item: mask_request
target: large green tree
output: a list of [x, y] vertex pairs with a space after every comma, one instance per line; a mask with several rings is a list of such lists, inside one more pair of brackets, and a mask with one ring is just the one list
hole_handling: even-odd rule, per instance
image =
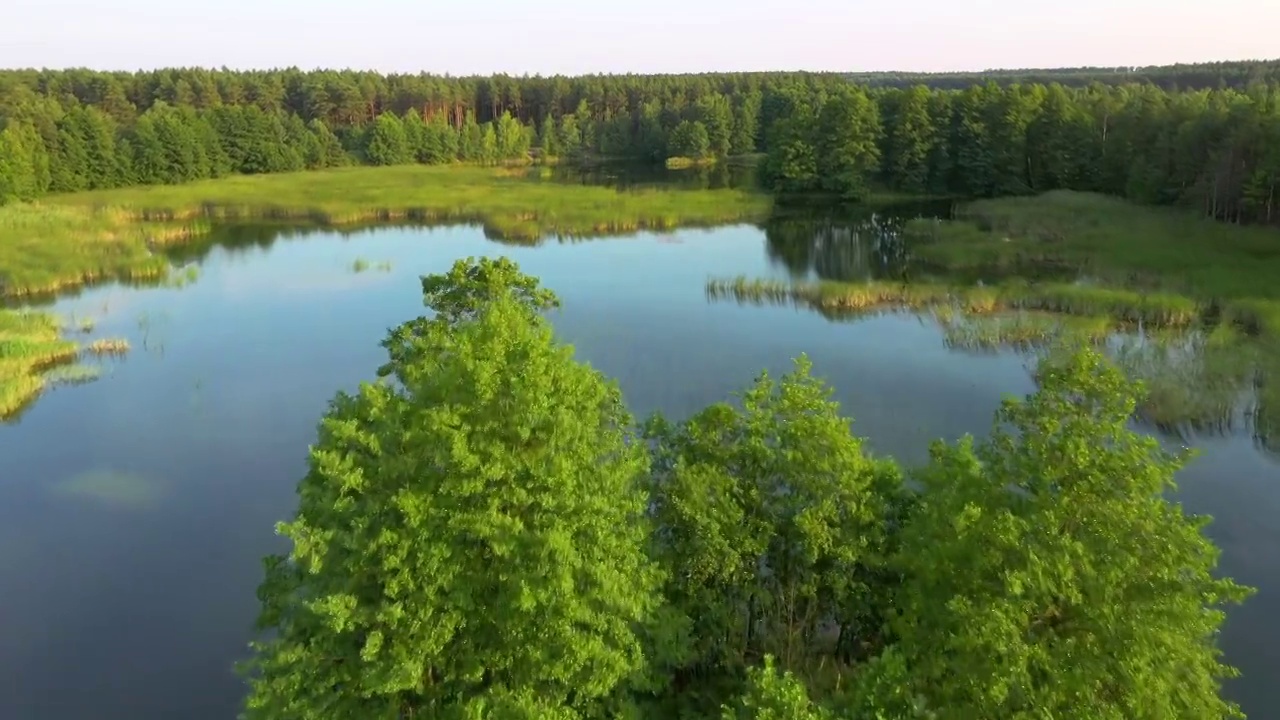
[[1218, 551], [1202, 532], [1208, 519], [1187, 515], [1168, 495], [1184, 458], [1166, 453], [1155, 440], [1127, 428], [1137, 396], [1118, 369], [1092, 349], [1051, 356], [1038, 370], [1040, 390], [1024, 402], [1007, 401], [988, 441], [935, 445], [930, 466], [918, 477], [923, 487], [921, 506], [904, 528], [898, 562], [906, 579], [898, 598], [897, 643], [885, 665], [896, 682], [882, 685], [901, 699], [918, 695], [939, 719], [1034, 718], [1180, 718], [1206, 720], [1240, 716], [1235, 706], [1220, 697], [1220, 680], [1235, 673], [1222, 662], [1216, 644], [1225, 604], [1241, 601], [1248, 591], [1213, 574]]
[[395, 328], [384, 343], [389, 357], [384, 381], [363, 385], [355, 395], [338, 394], [321, 424], [295, 518], [278, 529], [294, 543], [290, 554], [267, 559], [261, 622], [274, 636], [255, 645], [246, 715], [251, 718], [406, 718], [612, 717], [621, 710], [608, 704], [617, 689], [644, 668], [638, 629], [657, 608], [660, 576], [645, 554], [644, 496], [640, 485], [648, 464], [643, 448], [629, 436], [631, 422], [616, 388], [558, 343], [542, 313], [557, 301], [506, 259], [458, 262], [448, 274], [423, 278], [426, 304], [434, 313]]
[[877, 107], [863, 91], [855, 88], [833, 94], [822, 107], [818, 119], [816, 148], [817, 152], [817, 169], [820, 187], [849, 200], [861, 200], [868, 191], [871, 178], [878, 169], [880, 153], [878, 144], [881, 136], [881, 125]]
[[801, 356], [792, 371], [778, 380], [762, 374], [735, 407], [724, 402], [709, 407], [677, 426], [655, 417], [647, 428], [655, 444], [651, 504], [656, 530], [656, 553], [671, 574], [665, 593], [673, 610], [688, 619], [691, 643], [680, 664], [680, 673], [731, 677], [765, 654], [776, 656], [780, 665], [791, 670], [827, 664], [829, 678], [846, 674], [869, 646], [879, 645], [887, 596], [882, 573], [887, 559], [888, 519], [902, 499], [901, 476], [894, 462], [870, 458], [831, 398], [831, 389], [812, 375], [809, 361]]
[[410, 163], [415, 159], [413, 150], [401, 119], [390, 113], [382, 113], [370, 128], [365, 151], [366, 156], [371, 163], [377, 165], [393, 165]]

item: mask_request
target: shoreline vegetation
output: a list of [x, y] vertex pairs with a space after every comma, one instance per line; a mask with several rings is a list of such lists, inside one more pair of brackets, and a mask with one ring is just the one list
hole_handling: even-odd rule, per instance
[[96, 378], [100, 372], [94, 365], [78, 363], [94, 356], [121, 356], [128, 352], [130, 344], [124, 339], [102, 338], [84, 344], [68, 339], [66, 335], [89, 332], [49, 313], [26, 311], [0, 310], [0, 421], [7, 421], [19, 416], [40, 394], [57, 385], [88, 382]]
[[324, 226], [405, 222], [481, 223], [488, 234], [518, 242], [533, 242], [549, 236], [615, 235], [641, 231], [764, 220], [773, 204], [767, 195], [739, 190], [615, 190], [611, 188], [541, 181], [524, 169], [409, 165], [377, 168], [357, 167], [284, 174], [235, 176], [180, 185], [141, 186], [49, 196], [36, 203], [0, 206], [0, 296], [15, 297], [53, 293], [102, 280], [155, 280], [168, 273], [168, 263], [159, 250], [203, 236], [214, 222], [265, 220]]
[[[921, 275], [899, 282], [784, 282], [737, 277], [708, 280], [708, 296], [749, 302], [801, 304], [836, 319], [870, 312], [909, 311], [934, 316], [949, 347], [984, 350], [1040, 348], [1063, 336], [1094, 345], [1133, 330], [1239, 335], [1243, 341], [1280, 346], [1280, 303], [1267, 275], [1280, 276], [1280, 248], [1273, 249], [1275, 231], [1204, 220], [1175, 209], [1147, 207], [1100, 195], [1062, 191], [1037, 196], [973, 201], [957, 205], [952, 220], [908, 220], [902, 232]], [[352, 167], [302, 173], [237, 176], [180, 185], [143, 186], [51, 196], [37, 202], [0, 206], [0, 294], [17, 303], [109, 279], [162, 284], [178, 275], [177, 286], [194, 279], [195, 266], [179, 272], [165, 253], [205, 239], [216, 224], [252, 221], [333, 227], [408, 222], [481, 223], [488, 235], [526, 243], [546, 237], [624, 234], [646, 229], [764, 221], [778, 209], [769, 195], [743, 190], [618, 189], [548, 181], [538, 169], [412, 165], [376, 168]], [[3, 364], [7, 394], [21, 400], [5, 404], [22, 407], [46, 385], [37, 378], [54, 363]], [[1201, 417], [1203, 402], [1161, 403], [1159, 426], [1177, 426], [1183, 406], [1197, 406], [1183, 414]], [[1046, 266], [1089, 281], [1028, 281]], [[368, 261], [352, 268], [353, 273], [386, 268]], [[1260, 364], [1267, 352], [1250, 352]]]

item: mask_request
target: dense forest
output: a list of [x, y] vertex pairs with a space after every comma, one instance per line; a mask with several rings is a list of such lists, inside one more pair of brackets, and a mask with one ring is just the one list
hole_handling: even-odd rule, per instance
[[854, 82], [874, 87], [890, 87], [905, 88], [919, 84], [938, 89], [963, 89], [972, 85], [993, 81], [999, 84], [1061, 84], [1066, 86], [1081, 87], [1097, 83], [1113, 85], [1130, 84], [1153, 84], [1165, 90], [1225, 89], [1245, 89], [1253, 85], [1268, 85], [1280, 82], [1280, 60], [1255, 60], [1169, 65], [1165, 66], [996, 69], [973, 72], [948, 72], [928, 73], [906, 72], [860, 72], [845, 75]]
[[1224, 608], [1250, 592], [1214, 574], [1217, 551], [1201, 532], [1206, 519], [1188, 515], [1164, 494], [1186, 458], [1127, 428], [1136, 397], [1118, 369], [1093, 350], [1052, 352], [1038, 368], [1039, 391], [1022, 401], [1006, 401], [987, 440], [935, 443], [928, 464], [914, 471], [870, 454], [803, 357], [780, 379], [763, 374], [736, 401], [715, 404], [678, 423], [656, 416], [637, 426], [613, 384], [558, 342], [545, 316], [559, 301], [507, 259], [460, 260], [449, 273], [423, 278], [426, 306], [433, 312], [389, 331], [381, 380], [335, 397], [319, 427], [294, 519], [278, 526], [293, 550], [267, 559], [260, 624], [267, 633], [243, 669], [251, 682], [245, 717], [262, 720], [469, 719], [971, 720], [1047, 718], [1219, 720], [1240, 715], [1219, 693], [1221, 680], [1232, 675], [1215, 646]]
[[765, 153], [761, 174], [770, 189], [789, 194], [820, 192], [855, 200], [879, 185], [899, 191], [974, 197], [1033, 193], [1062, 188], [1103, 192], [1147, 203], [1190, 205], [1215, 218], [1240, 222], [1280, 222], [1280, 95], [1263, 64], [1252, 67], [1266, 79], [1239, 87], [1176, 91], [1150, 84], [1086, 85], [987, 82], [958, 89], [868, 88], [832, 74], [763, 74], [470, 78], [299, 70], [246, 72], [182, 69], [119, 74], [86, 70], [0, 72], [0, 200], [30, 200], [45, 194], [141, 183], [173, 183], [234, 173], [278, 172], [356, 163], [376, 164], [527, 161], [530, 157], [619, 158], [657, 162], [673, 156], [696, 158]]

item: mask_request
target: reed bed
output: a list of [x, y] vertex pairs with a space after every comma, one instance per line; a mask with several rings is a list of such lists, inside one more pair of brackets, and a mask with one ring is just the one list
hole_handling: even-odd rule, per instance
[[93, 341], [83, 349], [87, 352], [94, 355], [122, 355], [128, 353], [130, 349], [130, 345], [128, 341], [124, 339], [114, 338], [104, 338]]
[[19, 298], [53, 293], [104, 280], [159, 280], [168, 273], [168, 261], [157, 252], [159, 248], [188, 240], [207, 231], [208, 222], [195, 220], [154, 222], [140, 221], [121, 209], [17, 203], [0, 207], [0, 295]]
[[935, 317], [942, 329], [947, 346], [955, 349], [988, 352], [1011, 349], [1024, 352], [1044, 348], [1063, 341], [1101, 345], [1117, 331], [1115, 321], [1107, 317], [1072, 317], [1047, 313], [1018, 312], [981, 316], [949, 314]]
[[0, 310], [0, 419], [10, 418], [27, 405], [47, 387], [49, 380], [42, 374], [45, 370], [74, 360], [80, 351], [77, 345], [60, 337], [60, 325], [53, 316], [46, 314]]
[[1207, 301], [1252, 298], [1280, 299], [1280, 247], [1273, 228], [1241, 226], [1212, 220], [1178, 208], [1140, 206], [1121, 199], [1090, 193], [1055, 191], [1040, 195], [982, 200], [962, 205], [952, 221], [922, 219], [907, 223], [904, 232], [913, 242], [913, 254], [924, 264], [952, 271], [982, 270], [993, 275], [1025, 274], [1039, 267], [1070, 266], [1119, 285], [1142, 285]]
[[1106, 317], [1120, 323], [1140, 324], [1156, 328], [1186, 328], [1199, 321], [1204, 310], [1193, 300], [1169, 294], [1141, 294], [1136, 292], [1078, 285], [1018, 283], [994, 287], [962, 287], [928, 284], [874, 282], [864, 283], [794, 283], [741, 277], [709, 280], [705, 289], [712, 299], [731, 298], [745, 302], [807, 305], [823, 312], [857, 314], [888, 308], [919, 310], [947, 307], [968, 314], [981, 315], [1019, 310], [1031, 310], [1086, 317]]

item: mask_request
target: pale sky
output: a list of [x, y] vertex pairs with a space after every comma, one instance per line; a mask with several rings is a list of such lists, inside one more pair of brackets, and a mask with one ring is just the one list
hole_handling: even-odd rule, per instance
[[84, 67], [127, 70], [179, 66], [262, 68], [296, 66], [462, 74], [578, 74], [596, 72], [676, 72], [768, 70], [909, 71], [977, 70], [999, 67], [1123, 66], [1280, 57], [1280, 0], [704, 0], [449, 0], [5, 0], [0, 27], [0, 67]]

